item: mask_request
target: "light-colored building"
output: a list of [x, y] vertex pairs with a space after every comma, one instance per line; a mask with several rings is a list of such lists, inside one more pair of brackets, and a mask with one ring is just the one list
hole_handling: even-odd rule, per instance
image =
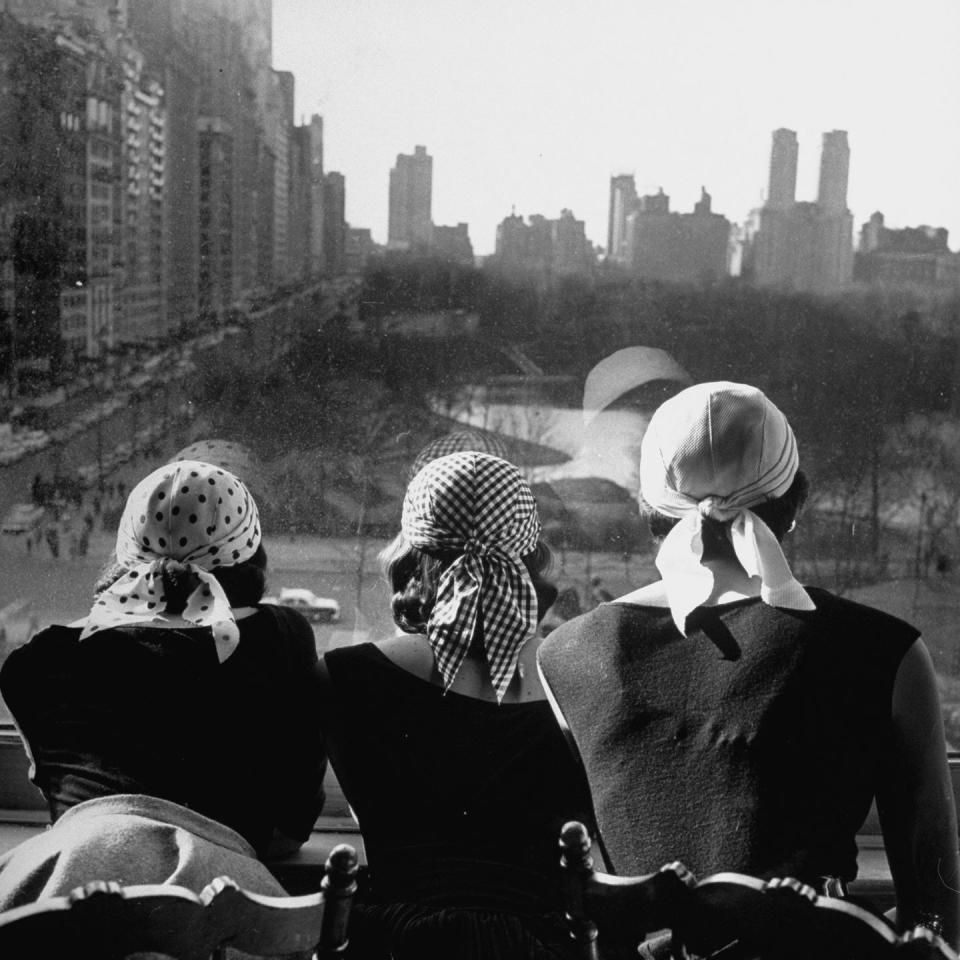
[[731, 227], [727, 218], [713, 212], [711, 198], [704, 188], [692, 214], [682, 214], [670, 211], [669, 198], [661, 188], [658, 193], [639, 198], [635, 211], [628, 216], [624, 263], [637, 276], [643, 279], [680, 283], [712, 283], [727, 275]]
[[833, 130], [823, 135], [817, 202], [796, 202], [795, 195], [798, 146], [795, 132], [780, 128], [773, 135], [767, 199], [763, 206], [752, 213], [745, 234], [742, 275], [758, 285], [785, 287], [815, 293], [833, 293], [849, 283], [853, 273], [853, 217], [846, 204], [850, 155], [846, 131]]
[[946, 228], [923, 225], [911, 228], [893, 229], [887, 227], [882, 213], [876, 211], [862, 227], [855, 261], [854, 276], [857, 281], [875, 287], [897, 290], [905, 290], [936, 299], [942, 299], [960, 294], [960, 253], [951, 252], [948, 245], [948, 232]]
[[294, 123], [294, 102], [295, 76], [289, 71], [272, 71], [271, 102], [270, 118], [274, 153], [276, 160], [274, 188], [274, 277], [280, 281], [293, 275], [290, 241], [292, 139]]
[[634, 176], [630, 174], [622, 174], [611, 177], [610, 191], [607, 248], [607, 258], [619, 263], [627, 263], [627, 219], [637, 209], [638, 199]]
[[427, 152], [425, 146], [417, 145], [412, 155], [398, 154], [396, 164], [390, 172], [389, 183], [389, 202], [388, 245], [396, 248], [429, 247], [432, 242], [432, 158]]
[[495, 254], [488, 261], [491, 267], [507, 272], [521, 273], [545, 282], [553, 275], [589, 275], [595, 267], [595, 254], [592, 246], [586, 237], [584, 222], [577, 219], [570, 210], [564, 209], [558, 219], [551, 220], [539, 214], [531, 215], [528, 223], [513, 212], [497, 226]]
[[167, 292], [169, 280], [167, 265], [166, 229], [167, 207], [166, 199], [167, 179], [166, 171], [167, 119], [163, 86], [147, 69], [143, 53], [130, 43], [124, 43], [120, 51], [123, 73], [120, 124], [122, 167], [120, 259], [123, 268], [122, 287], [116, 333], [118, 341], [136, 341], [163, 336], [168, 330]]

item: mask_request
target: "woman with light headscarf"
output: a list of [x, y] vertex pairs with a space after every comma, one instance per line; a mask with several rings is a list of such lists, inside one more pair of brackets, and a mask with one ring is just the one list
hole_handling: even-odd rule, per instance
[[622, 873], [645, 874], [676, 858], [702, 876], [727, 869], [763, 877], [793, 876], [821, 891], [836, 893], [857, 876], [857, 835], [876, 797], [903, 927], [925, 922], [956, 945], [958, 930], [957, 826], [935, 681], [929, 655], [913, 627], [885, 613], [796, 582], [779, 542], [792, 529], [807, 492], [791, 427], [780, 410], [755, 387], [719, 381], [689, 387], [657, 408], [641, 446], [640, 498], [654, 536], [662, 540], [655, 562], [662, 578], [558, 628], [539, 651], [541, 673], [586, 768], [609, 866]]
[[541, 577], [549, 554], [540, 540], [540, 522], [529, 486], [514, 466], [488, 453], [458, 452], [431, 461], [412, 479], [403, 504], [401, 533], [384, 555], [395, 620], [406, 635], [328, 652], [323, 659], [325, 736], [332, 763], [363, 834], [372, 883], [367, 904], [355, 908], [350, 950], [362, 957], [550, 958], [567, 956], [572, 944], [560, 914], [556, 844], [564, 820], [589, 814], [585, 785], [543, 696], [535, 668], [537, 624], [556, 593]]
[[264, 591], [266, 562], [256, 504], [241, 480], [220, 467], [197, 461], [181, 461], [156, 469], [131, 492], [119, 525], [115, 556], [97, 585], [89, 616], [69, 626], [51, 626], [11, 653], [0, 672], [0, 688], [20, 731], [32, 763], [30, 775], [49, 806], [53, 828], [19, 846], [0, 861], [0, 908], [61, 893], [92, 880], [118, 880], [125, 883], [175, 883], [199, 890], [217, 875], [229, 874], [243, 887], [274, 895], [284, 891], [256, 858], [293, 849], [306, 839], [322, 804], [325, 761], [311, 684], [317, 657], [311, 626], [296, 612], [259, 603]]

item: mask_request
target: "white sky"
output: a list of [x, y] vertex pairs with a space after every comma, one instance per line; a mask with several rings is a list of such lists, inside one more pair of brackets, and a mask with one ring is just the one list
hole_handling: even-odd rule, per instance
[[346, 175], [348, 221], [372, 228], [376, 241], [386, 240], [388, 173], [397, 155], [423, 143], [434, 158], [433, 219], [438, 225], [467, 221], [476, 253], [492, 253], [496, 224], [512, 211], [557, 217], [564, 206], [586, 221], [589, 239], [605, 246], [609, 176], [632, 171], [642, 193], [664, 186], [674, 210], [690, 211], [703, 183], [714, 198], [714, 210], [740, 223], [766, 190], [771, 131], [781, 126], [797, 130], [800, 145], [797, 199], [815, 199], [821, 135], [831, 129], [847, 129], [851, 150], [849, 204], [858, 224], [879, 208], [891, 227], [925, 224], [949, 227], [951, 249], [960, 246], [960, 0], [274, 0], [274, 67], [295, 73], [297, 117], [319, 112], [325, 120], [325, 167]]

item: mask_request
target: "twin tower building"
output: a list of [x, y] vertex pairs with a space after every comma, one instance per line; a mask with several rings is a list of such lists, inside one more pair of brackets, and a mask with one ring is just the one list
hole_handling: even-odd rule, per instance
[[766, 203], [751, 213], [744, 234], [742, 275], [760, 285], [789, 285], [798, 290], [828, 293], [838, 289], [850, 281], [853, 273], [853, 217], [847, 206], [847, 193], [850, 151], [846, 131], [830, 131], [823, 135], [817, 201], [796, 201], [798, 146], [796, 133], [785, 128], [774, 131]]
[[712, 211], [710, 195], [704, 191], [692, 214], [670, 212], [669, 199], [662, 191], [655, 195], [638, 197], [633, 175], [621, 175], [611, 178], [607, 255], [645, 279], [686, 282], [714, 281], [734, 271], [753, 284], [821, 293], [834, 292], [851, 280], [853, 269], [853, 219], [846, 203], [850, 153], [845, 130], [824, 133], [817, 201], [811, 202], [796, 201], [798, 142], [795, 131], [781, 129], [774, 131], [767, 196], [763, 206], [751, 212], [743, 229], [734, 228], [726, 218]]

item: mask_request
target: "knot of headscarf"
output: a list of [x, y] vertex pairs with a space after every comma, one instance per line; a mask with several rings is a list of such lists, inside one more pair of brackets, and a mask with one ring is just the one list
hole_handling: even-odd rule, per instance
[[446, 455], [427, 464], [411, 482], [403, 502], [402, 533], [410, 545], [433, 555], [456, 554], [439, 578], [434, 604], [427, 623], [427, 636], [446, 690], [450, 689], [476, 635], [481, 635], [497, 702], [501, 701], [515, 673], [520, 649], [536, 631], [537, 615], [536, 591], [521, 557], [532, 551], [539, 540], [540, 526], [535, 500], [526, 481], [514, 466], [497, 457], [485, 453], [467, 452]]
[[226, 593], [211, 571], [247, 561], [255, 554], [262, 540], [256, 504], [242, 481], [222, 468], [198, 461], [180, 461], [160, 468], [141, 481], [129, 495], [118, 529], [115, 558], [128, 570], [96, 598], [80, 637], [81, 641], [103, 629], [159, 620], [168, 607], [163, 588], [165, 566], [172, 561], [178, 562], [195, 582], [180, 616], [187, 622], [212, 628], [219, 662], [226, 660], [237, 647], [239, 632]]
[[685, 635], [687, 616], [710, 596], [714, 586], [714, 574], [703, 562], [702, 524], [706, 518], [724, 524], [736, 557], [748, 576], [760, 578], [760, 599], [769, 605], [799, 610], [815, 610], [814, 603], [793, 575], [776, 536], [751, 507], [783, 495], [791, 485], [800, 463], [794, 433], [782, 412], [754, 387], [724, 382], [691, 386], [661, 405], [651, 419], [641, 447], [641, 496], [658, 513], [680, 519], [661, 544], [655, 563], [661, 575], [674, 621]]

